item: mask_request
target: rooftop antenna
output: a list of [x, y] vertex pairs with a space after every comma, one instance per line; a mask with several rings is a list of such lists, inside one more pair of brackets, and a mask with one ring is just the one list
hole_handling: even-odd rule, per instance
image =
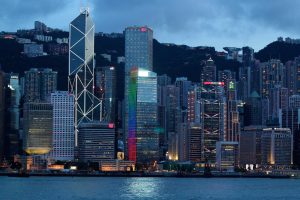
[[86, 9], [89, 14], [90, 9], [89, 6], [89, 0], [87, 0], [86, 5], [87, 3]]
[[80, 13], [84, 13], [82, 12], [87, 11], [88, 14], [90, 10], [89, 5], [89, 1], [87, 0], [85, 1], [86, 5], [87, 6], [83, 6], [83, 2], [84, 1], [80, 0]]
[[82, 0], [80, 0], [80, 13], [84, 12], [83, 11]]

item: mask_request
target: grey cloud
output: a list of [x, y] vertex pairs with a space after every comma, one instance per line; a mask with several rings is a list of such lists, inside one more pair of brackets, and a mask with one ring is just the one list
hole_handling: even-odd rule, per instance
[[[270, 40], [274, 40], [277, 34], [286, 34], [282, 36], [296, 35], [300, 35], [300, 27], [298, 24], [300, 17], [300, 13], [298, 10], [300, 6], [300, 1], [294, 0], [195, 0], [89, 0], [92, 8], [92, 15], [96, 24], [96, 30], [106, 32], [119, 32], [123, 31], [125, 27], [133, 25], [148, 25], [154, 29], [155, 37], [164, 42], [187, 43], [191, 45], [198, 45], [207, 44], [216, 46], [227, 45], [245, 44], [250, 41], [252, 43], [248, 45], [255, 45], [260, 48], [268, 42], [262, 40], [266, 38], [264, 34], [267, 32], [271, 38]], [[32, 24], [33, 20], [49, 20], [59, 28], [66, 28], [71, 18], [76, 16], [79, 9], [74, 11], [74, 4], [79, 4], [79, 0], [10, 0], [1, 2], [0, 11], [0, 28], [9, 28], [13, 30], [24, 27], [28, 23]], [[51, 22], [45, 21], [46, 24]]]
[[[11, 30], [15, 30], [23, 27], [30, 23], [32, 25], [34, 20], [39, 20], [48, 16], [55, 15], [55, 13], [61, 10], [66, 8], [66, 5], [71, 1], [55, 0], [51, 0], [47, 1], [43, 0], [7, 0], [1, 2], [0, 11], [0, 28], [7, 28]], [[57, 20], [58, 24], [62, 21]]]

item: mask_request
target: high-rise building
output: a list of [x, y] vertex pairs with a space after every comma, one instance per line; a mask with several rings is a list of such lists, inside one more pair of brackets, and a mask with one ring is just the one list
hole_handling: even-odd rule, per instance
[[254, 91], [256, 91], [260, 93], [261, 90], [260, 86], [261, 88], [260, 71], [260, 61], [258, 60], [254, 60], [253, 65], [251, 69], [251, 94]]
[[95, 26], [92, 20], [90, 13], [88, 9], [84, 9], [70, 24], [69, 29], [70, 29], [69, 34], [69, 92], [74, 95], [75, 107], [75, 144], [77, 147], [77, 129], [78, 125], [82, 122], [87, 122], [95, 120], [102, 120], [100, 115], [102, 111], [98, 111], [99, 115], [94, 116], [94, 110], [101, 110], [101, 102], [94, 94], [94, 64], [95, 66], [94, 57], [95, 56], [94, 49], [94, 38]]
[[265, 128], [261, 137], [262, 162], [263, 165], [279, 166], [286, 167], [290, 167], [293, 163], [293, 136], [289, 128]]
[[[139, 68], [143, 71], [149, 71], [143, 74], [148, 74], [152, 76], [150, 71], [152, 71], [153, 67], [153, 31], [148, 27], [140, 27], [134, 26], [132, 27], [127, 27], [124, 32], [125, 36], [125, 76], [124, 99], [124, 114], [125, 118], [124, 123], [124, 140], [126, 156], [129, 160], [133, 161], [137, 161], [137, 148], [135, 139], [137, 134], [135, 130], [137, 130], [130, 124], [135, 123], [136, 119], [135, 114], [132, 113], [136, 111], [136, 101], [137, 103], [136, 94], [137, 84], [137, 80]], [[143, 125], [147, 127], [147, 122]], [[153, 126], [150, 122], [149, 127]], [[152, 87], [155, 87], [157, 91], [157, 85]], [[157, 112], [157, 109], [153, 110]], [[158, 95], [156, 93], [155, 97]], [[157, 113], [154, 115], [157, 116]]]
[[146, 70], [139, 68], [133, 68], [131, 72], [128, 95], [128, 106], [129, 110], [128, 115], [128, 133], [127, 137], [128, 151], [128, 156], [129, 160], [134, 161], [138, 163], [147, 164], [153, 161], [157, 161], [159, 156], [159, 132], [157, 129], [157, 77], [156, 73]]
[[41, 72], [41, 101], [45, 101], [49, 102], [51, 97], [51, 93], [56, 91], [57, 89], [57, 72], [53, 71], [50, 69], [47, 68], [42, 71]]
[[12, 73], [10, 74], [6, 74], [6, 79], [7, 79], [5, 84], [6, 88], [5, 95], [5, 104], [6, 109], [5, 120], [5, 128], [6, 132], [5, 137], [5, 155], [7, 159], [12, 159], [14, 155], [18, 154], [20, 149], [19, 150], [20, 139], [19, 132], [20, 126], [19, 122], [20, 114], [20, 100], [21, 98], [19, 82], [19, 75], [17, 74]]
[[227, 129], [225, 137], [226, 142], [227, 141], [234, 141], [238, 142], [239, 141], [240, 129], [240, 122], [238, 108], [238, 104], [239, 102], [235, 100], [236, 101], [228, 101], [227, 104]]
[[125, 30], [125, 61], [125, 76], [130, 76], [130, 72], [133, 67], [143, 68], [143, 69], [147, 70], [152, 71], [153, 67], [153, 30], [148, 27], [139, 27], [136, 26], [132, 27], [127, 27]]
[[106, 67], [96, 68], [96, 95], [101, 101], [102, 99], [102, 116], [104, 121], [114, 123], [115, 121], [115, 117], [116, 97], [116, 72], [115, 67], [111, 66], [104, 66]]
[[208, 82], [215, 82], [217, 80], [217, 76], [216, 65], [215, 65], [213, 60], [211, 59], [212, 58], [208, 59], [202, 69], [201, 78], [201, 83]]
[[238, 99], [240, 100], [244, 100], [248, 98], [251, 92], [251, 68], [248, 66], [244, 66], [239, 68], [239, 73], [238, 90]]
[[171, 79], [168, 75], [164, 74], [160, 76], [157, 76], [158, 87], [159, 86], [164, 86], [171, 85]]
[[202, 137], [201, 124], [197, 123], [190, 123], [188, 129], [188, 143], [189, 157], [189, 161], [196, 162], [200, 162], [202, 161], [201, 156]]
[[238, 167], [239, 163], [239, 144], [238, 142], [228, 141], [218, 141], [216, 144], [216, 164], [217, 168], [221, 171], [229, 171], [233, 172], [236, 167]]
[[30, 103], [24, 103], [24, 136], [23, 147], [25, 151], [29, 154], [48, 154], [52, 147], [53, 120], [53, 107], [51, 103], [32, 102]]
[[200, 123], [201, 113], [200, 109], [201, 93], [201, 88], [198, 86], [194, 86], [194, 88], [189, 91], [188, 94], [188, 117], [187, 121], [189, 122]]
[[177, 132], [176, 132], [178, 136], [178, 160], [181, 161], [188, 161], [189, 159], [189, 152], [190, 154], [189, 147], [189, 142], [188, 127], [188, 123], [186, 122], [182, 122], [178, 124]]
[[293, 159], [293, 163], [298, 166], [300, 166], [300, 111], [300, 107], [291, 107], [287, 110], [283, 110], [282, 115], [282, 128], [288, 128], [290, 129], [292, 134], [293, 134], [293, 152], [294, 154]]
[[289, 97], [289, 108], [293, 109], [297, 109], [300, 108], [300, 95], [293, 95]]
[[168, 148], [168, 136], [167, 125], [168, 121], [167, 114], [167, 103], [168, 105], [167, 98], [166, 87], [171, 84], [171, 78], [165, 74], [157, 77], [158, 88], [157, 89], [157, 93], [158, 101], [157, 99], [158, 105], [158, 123], [159, 129], [158, 129], [160, 133], [159, 136], [159, 144], [160, 156], [160, 160], [164, 160], [166, 159], [166, 155]]
[[25, 89], [24, 93], [25, 97], [25, 102], [37, 102], [44, 101], [42, 102], [48, 101], [49, 103], [50, 99], [51, 93], [57, 90], [57, 72], [53, 71], [51, 70], [53, 69], [44, 68], [46, 69], [40, 69], [32, 68], [28, 71], [25, 71], [24, 79], [25, 83], [24, 85]]
[[268, 99], [262, 99], [256, 91], [255, 91], [251, 93], [250, 97], [247, 98], [244, 105], [244, 126], [257, 125], [266, 125], [267, 119], [268, 121], [269, 111], [269, 103]]
[[271, 93], [271, 89], [275, 87], [277, 85], [283, 86], [284, 85], [285, 75], [285, 68], [283, 64], [282, 64], [280, 60], [276, 60], [272, 59], [267, 62], [263, 63], [261, 63], [260, 68], [260, 73], [261, 85], [260, 89], [261, 89], [260, 93], [263, 99], [264, 98], [270, 98]]
[[243, 65], [247, 67], [251, 67], [253, 65], [254, 57], [254, 49], [250, 47], [247, 46], [242, 48], [243, 60]]
[[288, 92], [289, 96], [293, 95], [297, 93], [297, 62], [293, 61], [287, 61], [285, 65], [286, 72], [285, 73], [286, 78], [285, 80], [284, 87], [288, 88]]
[[168, 158], [171, 160], [178, 160], [178, 139], [179, 141], [178, 134], [178, 126], [180, 114], [179, 93], [179, 88], [174, 85], [169, 85], [164, 88], [166, 109], [166, 128], [165, 130], [168, 153]]
[[[231, 90], [231, 93], [235, 87], [234, 86], [236, 77], [235, 72], [233, 72], [229, 70], [220, 70], [222, 71], [218, 71], [218, 81], [220, 82], [224, 82], [224, 89], [226, 98], [228, 99], [229, 93], [228, 95], [229, 90], [229, 86]], [[229, 85], [230, 84], [232, 85]]]
[[241, 167], [245, 167], [247, 170], [248, 168], [253, 169], [254, 167], [258, 167], [260, 166], [262, 161], [261, 142], [261, 134], [262, 136], [264, 126], [246, 126], [241, 132], [239, 140], [240, 150], [239, 156], [240, 164]]
[[113, 160], [115, 157], [115, 128], [113, 123], [107, 123], [94, 121], [94, 122], [81, 123], [78, 128], [79, 132], [78, 137], [79, 160], [83, 162], [96, 162], [100, 163], [102, 161]]
[[4, 72], [0, 71], [0, 123], [1, 121], [0, 126], [0, 162], [2, 161], [4, 154], [4, 122], [5, 104], [5, 76]]
[[233, 100], [237, 100], [237, 83], [235, 79], [227, 79], [226, 82], [226, 91], [225, 89], [226, 98], [228, 101]]
[[187, 81], [189, 80], [185, 77], [178, 77], [180, 78], [176, 78], [175, 85], [175, 86], [179, 88], [179, 98], [180, 108], [183, 110], [187, 109], [188, 103], [188, 92], [191, 86], [191, 81]]
[[244, 100], [249, 97], [249, 96], [253, 90], [254, 87], [250, 87], [254, 84], [253, 81], [255, 78], [253, 72], [255, 72], [254, 63], [254, 50], [250, 47], [243, 47], [242, 50], [242, 59], [243, 65], [239, 70], [238, 95], [238, 99]]
[[209, 82], [205, 84], [201, 90], [201, 113], [202, 135], [202, 156], [203, 161], [207, 161], [214, 165], [216, 162], [216, 141], [224, 141], [226, 134], [227, 127], [226, 123], [227, 121], [226, 116], [227, 118], [226, 110], [227, 112], [226, 104], [224, 96], [223, 83], [221, 82]]
[[50, 158], [56, 160], [60, 160], [69, 161], [74, 159], [74, 146], [75, 142], [74, 127], [74, 96], [69, 94], [67, 91], [58, 91], [51, 94], [51, 103], [53, 106], [53, 136], [52, 149], [50, 153]]

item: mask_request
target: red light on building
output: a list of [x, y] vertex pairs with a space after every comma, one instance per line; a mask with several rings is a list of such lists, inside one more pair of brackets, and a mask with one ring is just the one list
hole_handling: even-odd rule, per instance
[[147, 28], [143, 27], [139, 30], [142, 32], [146, 32], [147, 30]]
[[6, 35], [5, 34], [4, 39], [14, 39], [12, 35]]
[[211, 82], [203, 82], [204, 85], [211, 85], [213, 83]]
[[217, 85], [224, 86], [224, 82], [203, 82], [204, 85]]
[[114, 123], [109, 123], [108, 126], [108, 128], [112, 128], [110, 129], [114, 128]]

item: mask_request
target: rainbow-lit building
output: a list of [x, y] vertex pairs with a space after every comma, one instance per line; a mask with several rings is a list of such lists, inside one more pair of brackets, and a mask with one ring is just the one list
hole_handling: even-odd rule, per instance
[[128, 152], [128, 159], [137, 163], [148, 164], [154, 161], [157, 161], [159, 157], [159, 136], [157, 131], [157, 77], [156, 73], [146, 70], [139, 68], [132, 68], [130, 75], [128, 95], [128, 109], [129, 107], [128, 116], [128, 134], [127, 138]]

